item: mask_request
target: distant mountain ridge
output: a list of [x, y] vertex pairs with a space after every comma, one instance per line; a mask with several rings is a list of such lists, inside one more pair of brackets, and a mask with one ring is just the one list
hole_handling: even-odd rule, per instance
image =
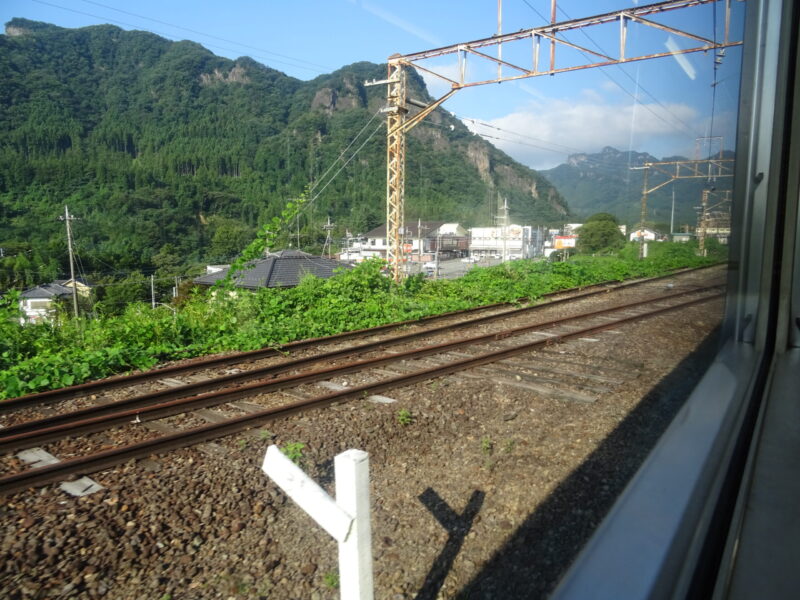
[[[609, 212], [618, 217], [621, 222], [631, 225], [639, 223], [643, 185], [643, 171], [634, 169], [648, 162], [690, 160], [686, 157], [672, 156], [659, 159], [647, 152], [624, 151], [608, 146], [597, 153], [582, 153], [570, 155], [565, 163], [551, 169], [539, 171], [562, 193], [573, 212], [581, 219], [598, 212]], [[710, 185], [720, 189], [730, 189], [732, 183], [731, 178], [720, 178], [713, 182], [703, 178], [678, 180], [648, 195], [648, 221], [668, 224], [670, 220], [673, 188], [675, 192], [675, 229], [687, 224], [693, 227], [697, 221], [697, 214], [694, 207], [699, 205], [703, 188]], [[666, 180], [666, 176], [652, 169], [648, 179], [648, 188]], [[733, 158], [733, 152], [727, 151], [723, 153], [723, 158]]]
[[[234, 60], [218, 57], [198, 44], [189, 41], [173, 42], [143, 31], [125, 31], [109, 24], [71, 30], [23, 19], [13, 19], [0, 39], [0, 245], [14, 260], [0, 259], [0, 287], [37, 283], [66, 270], [63, 226], [54, 220], [66, 204], [83, 220], [74, 227], [87, 271], [153, 269], [179, 264], [230, 259], [251, 239], [257, 227], [279, 212], [284, 204], [336, 164], [335, 172], [350, 155], [338, 156], [363, 129], [351, 151], [363, 144], [361, 151], [334, 180], [300, 222], [301, 246], [311, 250], [325, 237], [321, 227], [329, 215], [337, 225], [336, 235], [366, 231], [385, 220], [385, 126], [377, 110], [385, 104], [385, 88], [364, 88], [364, 80], [385, 78], [386, 66], [359, 62], [304, 83], [246, 57]], [[508, 198], [512, 220], [559, 224], [570, 214], [560, 195], [546, 179], [494, 148], [445, 111], [437, 110], [408, 137], [406, 194], [407, 218], [455, 220], [470, 225], [491, 222], [500, 198]], [[410, 96], [430, 101], [422, 79], [412, 70], [407, 74]]]

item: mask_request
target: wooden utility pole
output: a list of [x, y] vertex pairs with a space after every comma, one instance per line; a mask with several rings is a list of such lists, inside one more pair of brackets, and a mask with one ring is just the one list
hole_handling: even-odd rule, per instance
[[323, 229], [326, 233], [326, 239], [323, 246], [322, 252], [322, 256], [324, 256], [327, 249], [327, 257], [331, 259], [331, 247], [332, 243], [331, 232], [336, 226], [332, 223], [331, 224], [330, 216], [328, 216], [326, 225], [323, 226]]
[[75, 279], [74, 264], [74, 255], [72, 238], [71, 221], [77, 219], [70, 214], [67, 206], [65, 205], [65, 214], [58, 219], [64, 221], [66, 226], [66, 232], [68, 248], [70, 274], [70, 278], [72, 282], [72, 289], [73, 311], [74, 317], [78, 318], [77, 283]]

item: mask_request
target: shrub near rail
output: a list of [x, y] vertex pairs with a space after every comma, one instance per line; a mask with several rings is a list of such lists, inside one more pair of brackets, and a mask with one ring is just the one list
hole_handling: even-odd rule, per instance
[[10, 293], [0, 304], [0, 399], [69, 385], [122, 372], [149, 368], [160, 362], [225, 351], [246, 350], [279, 345], [299, 339], [316, 337], [492, 303], [537, 298], [548, 292], [605, 281], [657, 275], [676, 268], [709, 264], [716, 258], [698, 258], [690, 248], [675, 244], [652, 244], [651, 257], [641, 262], [633, 258], [636, 248], [625, 248], [619, 256], [581, 256], [560, 263], [520, 260], [493, 267], [473, 269], [460, 279], [427, 281], [412, 276], [399, 286], [383, 275], [381, 261], [370, 261], [324, 281], [308, 276], [296, 288], [216, 293], [213, 297], [199, 292], [175, 312], [164, 307], [153, 309], [143, 304], [130, 305], [122, 315], [87, 319], [70, 319], [62, 314], [53, 323], [22, 326], [16, 296]]

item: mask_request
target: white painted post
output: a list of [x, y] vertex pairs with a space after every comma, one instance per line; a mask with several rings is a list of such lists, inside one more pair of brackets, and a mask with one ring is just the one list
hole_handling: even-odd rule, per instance
[[349, 536], [338, 544], [340, 572], [340, 591], [342, 599], [365, 600], [373, 600], [373, 584], [369, 490], [369, 462], [368, 453], [358, 449], [350, 449], [336, 456], [334, 460], [336, 497], [337, 506], [355, 518]]
[[334, 462], [337, 500], [333, 500], [323, 489], [282, 453], [277, 446], [272, 445], [267, 449], [262, 469], [278, 486], [338, 542], [339, 558], [340, 596], [342, 600], [373, 600], [373, 587], [369, 493], [368, 452], [352, 449], [335, 456]]

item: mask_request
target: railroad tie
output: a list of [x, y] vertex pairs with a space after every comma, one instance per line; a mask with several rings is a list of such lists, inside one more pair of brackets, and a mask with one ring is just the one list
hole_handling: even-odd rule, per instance
[[[76, 497], [85, 496], [104, 489], [103, 486], [88, 477], [84, 476], [74, 480], [61, 482], [59, 486], [62, 490], [71, 495]], [[60, 459], [40, 448], [31, 448], [20, 452], [15, 456], [20, 460], [34, 468], [40, 467], [61, 462]]]

